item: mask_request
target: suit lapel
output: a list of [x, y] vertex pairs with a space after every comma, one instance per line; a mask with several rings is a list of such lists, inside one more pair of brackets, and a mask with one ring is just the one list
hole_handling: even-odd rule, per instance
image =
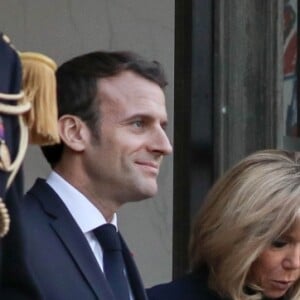
[[135, 300], [146, 300], [149, 298], [147, 298], [143, 283], [138, 270], [132, 256], [132, 254], [129, 250], [126, 244], [121, 235], [120, 236], [120, 237], [122, 245], [122, 249], [127, 272], [129, 279], [132, 291], [133, 291], [134, 297]]
[[39, 199], [45, 212], [47, 213], [50, 218], [50, 225], [59, 238], [66, 249], [74, 261], [83, 277], [88, 283], [98, 299], [113, 300], [115, 299], [100, 268], [84, 235], [63, 203], [58, 196], [45, 182], [46, 181], [40, 179], [32, 191]]
[[98, 264], [84, 236], [79, 234], [74, 234], [73, 226], [70, 226], [61, 218], [51, 224], [54, 230], [59, 237], [66, 248], [69, 252], [78, 268], [97, 296], [101, 299], [114, 299], [108, 286], [105, 278], [102, 272], [98, 266]]

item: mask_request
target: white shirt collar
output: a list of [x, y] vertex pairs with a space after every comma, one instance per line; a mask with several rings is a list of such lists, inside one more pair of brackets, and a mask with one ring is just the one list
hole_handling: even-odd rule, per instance
[[[87, 233], [104, 224], [107, 223], [102, 213], [80, 192], [57, 173], [54, 171], [52, 171], [47, 179], [47, 183], [52, 187], [59, 196], [64, 203], [74, 219], [78, 225], [81, 229], [83, 233]], [[117, 227], [117, 215], [114, 213], [111, 223]]]

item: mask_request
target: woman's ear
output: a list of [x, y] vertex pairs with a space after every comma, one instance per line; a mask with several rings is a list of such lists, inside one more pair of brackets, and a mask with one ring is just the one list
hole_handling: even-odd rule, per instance
[[67, 146], [74, 151], [79, 152], [83, 151], [85, 148], [87, 135], [86, 131], [87, 129], [84, 123], [78, 117], [71, 115], [63, 115], [63, 116], [59, 118], [58, 123], [59, 134], [61, 139], [64, 143]]

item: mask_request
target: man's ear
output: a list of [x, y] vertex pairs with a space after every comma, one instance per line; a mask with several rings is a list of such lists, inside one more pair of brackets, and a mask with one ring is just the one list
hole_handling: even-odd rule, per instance
[[85, 125], [82, 120], [81, 121], [78, 117], [71, 115], [63, 115], [63, 116], [59, 118], [58, 123], [59, 134], [61, 139], [64, 143], [67, 146], [71, 149], [75, 151], [80, 152], [84, 150], [85, 148], [87, 136], [87, 129]]

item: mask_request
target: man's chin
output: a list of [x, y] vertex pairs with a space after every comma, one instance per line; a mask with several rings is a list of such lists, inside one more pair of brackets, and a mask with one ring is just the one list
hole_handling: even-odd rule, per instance
[[137, 202], [135, 201], [140, 201], [155, 197], [153, 196], [156, 196], [158, 190], [157, 185], [153, 186], [148, 186], [140, 190], [139, 193], [138, 192], [135, 198], [134, 196], [132, 201]]
[[145, 198], [151, 198], [155, 196], [156, 196], [157, 192], [158, 192], [158, 188], [156, 183], [151, 186], [147, 187], [144, 192]]

